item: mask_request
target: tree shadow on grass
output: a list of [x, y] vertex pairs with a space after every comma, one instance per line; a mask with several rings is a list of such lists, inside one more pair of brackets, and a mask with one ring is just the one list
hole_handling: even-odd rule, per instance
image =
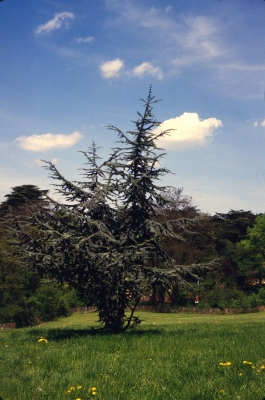
[[34, 329], [34, 328], [26, 333], [31, 336], [35, 338], [37, 334], [39, 337], [43, 337], [49, 341], [58, 341], [73, 338], [100, 336], [110, 336], [114, 337], [123, 336], [142, 336], [147, 334], [150, 335], [159, 335], [163, 333], [162, 330], [156, 329], [131, 329], [123, 333], [119, 334], [115, 334], [102, 328], [60, 328], [40, 329], [42, 328]]

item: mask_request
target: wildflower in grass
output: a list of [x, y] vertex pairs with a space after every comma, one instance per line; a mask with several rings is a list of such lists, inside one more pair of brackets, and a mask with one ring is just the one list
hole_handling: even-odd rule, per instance
[[259, 368], [258, 370], [256, 370], [257, 373], [261, 373], [260, 372]]
[[91, 389], [91, 393], [93, 396], [97, 395], [97, 389], [94, 385]]
[[77, 398], [76, 400], [81, 400], [81, 398]]
[[41, 336], [39, 340], [38, 338], [38, 342], [43, 342], [47, 343], [48, 341], [48, 340], [42, 337]]
[[221, 362], [218, 364], [221, 366], [231, 366], [232, 363], [230, 362], [223, 362], [225, 363]]
[[66, 391], [66, 394], [68, 394], [75, 390], [75, 388], [76, 387], [72, 386]]
[[78, 387], [77, 385], [77, 389], [81, 389], [83, 387], [79, 385]]
[[242, 372], [239, 372], [238, 375], [241, 376], [242, 376]]
[[265, 369], [265, 365], [263, 365], [262, 364], [261, 369]]
[[220, 393], [223, 394], [224, 392], [224, 390], [222, 389], [220, 389]]
[[245, 360], [244, 359], [243, 364], [246, 364], [251, 365], [253, 363]]
[[8, 344], [5, 344], [5, 347], [8, 348]]

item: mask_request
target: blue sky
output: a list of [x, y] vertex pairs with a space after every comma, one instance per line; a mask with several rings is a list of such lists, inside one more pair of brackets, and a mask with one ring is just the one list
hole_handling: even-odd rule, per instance
[[84, 160], [78, 150], [87, 150], [93, 139], [101, 148], [101, 157], [106, 158], [117, 139], [115, 133], [106, 129], [106, 125], [114, 125], [125, 131], [133, 128], [131, 121], [137, 118], [136, 112], [142, 109], [140, 98], [146, 98], [151, 83], [155, 97], [163, 100], [156, 105], [154, 112], [163, 129], [175, 128], [170, 137], [160, 143], [167, 152], [162, 164], [174, 173], [165, 177], [162, 183], [184, 188], [184, 193], [193, 197], [194, 202], [202, 211], [212, 213], [243, 209], [258, 213], [265, 211], [265, 40], [265, 2], [260, 0], [65, 0], [4, 0], [0, 5], [0, 154], [1, 159], [0, 182], [0, 202], [16, 185], [33, 184], [52, 191], [52, 183], [39, 159], [54, 161], [63, 175], [70, 179], [76, 179]]

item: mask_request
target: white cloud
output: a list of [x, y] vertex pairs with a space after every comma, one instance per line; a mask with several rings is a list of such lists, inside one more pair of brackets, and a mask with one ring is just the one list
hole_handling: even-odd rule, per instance
[[155, 77], [162, 80], [163, 76], [161, 68], [153, 66], [151, 63], [147, 62], [143, 62], [143, 63], [133, 69], [133, 74], [139, 76], [141, 76], [147, 74]]
[[74, 40], [78, 43], [92, 43], [90, 42], [94, 41], [94, 37], [79, 37], [81, 38], [77, 38]]
[[187, 18], [185, 21], [188, 27], [188, 31], [184, 37], [182, 41], [185, 46], [189, 49], [195, 50], [201, 53], [202, 56], [205, 56], [210, 58], [220, 56], [221, 52], [219, 47], [215, 40], [216, 35], [217, 31], [216, 21], [213, 20], [207, 17], [203, 17], [199, 16], [194, 18]]
[[171, 58], [176, 59], [176, 64], [180, 65], [195, 64], [210, 59], [216, 59], [227, 52], [227, 45], [224, 47], [224, 32], [222, 32], [222, 26], [218, 21], [217, 17], [200, 16], [194, 17], [186, 17], [180, 14], [176, 19], [170, 14], [171, 7], [167, 6], [164, 8], [150, 8], [136, 6], [134, 1], [105, 0], [105, 2], [112, 10], [117, 12], [119, 16], [115, 23], [126, 25], [126, 29], [139, 30], [144, 29], [143, 35], [148, 38], [152, 37], [159, 55], [163, 54], [163, 60]]
[[67, 148], [72, 146], [77, 143], [81, 139], [82, 135], [76, 131], [69, 135], [59, 134], [55, 135], [48, 133], [42, 135], [22, 136], [19, 137], [15, 140], [22, 149], [30, 151], [44, 151], [49, 150], [53, 148]]
[[175, 39], [179, 42], [180, 50], [177, 55], [173, 60], [172, 63], [178, 67], [190, 65], [207, 61], [210, 59], [216, 59], [222, 55], [224, 55], [224, 51], [219, 43], [221, 42], [218, 33], [218, 29], [216, 21], [207, 17], [191, 17], [185, 19], [178, 37]]
[[258, 121], [256, 120], [253, 125], [255, 127], [259, 126], [258, 125]]
[[261, 123], [261, 126], [265, 126], [265, 121], [264, 119]]
[[[144, 28], [144, 37], [151, 35], [157, 49], [158, 42], [163, 42], [165, 44], [172, 35], [174, 35], [175, 25], [175, 20], [170, 18], [168, 13], [169, 9], [157, 9], [153, 7], [149, 8], [143, 7], [138, 7], [135, 5], [135, 1], [105, 0], [106, 5], [113, 11], [115, 11], [119, 15], [115, 22], [112, 18], [112, 23], [124, 25], [126, 26], [126, 30], [130, 29], [133, 31]], [[154, 40], [154, 35], [156, 35], [156, 40]]]
[[42, 34], [46, 34], [50, 33], [55, 30], [62, 28], [63, 26], [68, 27], [69, 23], [69, 20], [74, 19], [74, 14], [70, 12], [62, 12], [60, 13], [56, 13], [53, 19], [50, 20], [46, 23], [38, 26], [35, 30], [35, 34], [39, 35]]
[[108, 79], [109, 78], [118, 78], [120, 77], [120, 73], [122, 69], [124, 66], [124, 61], [119, 59], [120, 58], [116, 58], [116, 59], [108, 61], [105, 62], [100, 65], [100, 69], [102, 74], [104, 78]]
[[197, 113], [193, 113], [185, 112], [181, 116], [164, 121], [160, 126], [154, 130], [154, 134], [158, 134], [163, 131], [171, 129], [173, 130], [169, 132], [169, 136], [165, 136], [159, 139], [158, 144], [160, 146], [168, 149], [180, 147], [184, 147], [201, 146], [206, 144], [209, 139], [213, 136], [215, 130], [223, 125], [221, 121], [215, 118], [209, 118], [202, 121]]

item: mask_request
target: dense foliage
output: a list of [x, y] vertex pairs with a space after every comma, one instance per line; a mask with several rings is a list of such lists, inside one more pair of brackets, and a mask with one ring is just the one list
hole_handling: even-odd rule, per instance
[[[205, 216], [203, 227], [198, 238], [195, 234], [193, 243], [190, 243], [190, 248], [189, 255], [194, 252], [193, 248], [198, 249], [199, 246], [204, 261], [209, 257], [217, 257], [220, 261], [216, 267], [206, 273], [200, 281], [198, 286], [194, 288], [192, 295], [186, 292], [184, 296], [184, 304], [194, 304], [194, 297], [200, 298], [198, 306], [203, 307], [217, 307], [221, 308], [234, 307], [251, 307], [265, 304], [264, 294], [265, 288], [263, 287], [265, 274], [261, 255], [263, 243], [262, 236], [259, 230], [254, 227], [258, 224], [260, 226], [260, 222], [265, 216], [258, 216], [249, 211], [238, 210], [240, 211], [231, 210], [226, 214], [217, 213], [213, 216]], [[255, 241], [257, 245], [255, 249], [248, 244], [253, 240], [253, 232], [259, 231], [259, 242]]]
[[[68, 287], [59, 287], [59, 285], [54, 283], [48, 285], [41, 280], [41, 276], [33, 271], [32, 266], [29, 261], [26, 263], [22, 263], [15, 250], [14, 244], [18, 243], [14, 238], [10, 239], [11, 234], [9, 225], [3, 224], [0, 227], [0, 323], [15, 322], [17, 327], [28, 326], [43, 321], [49, 320], [59, 316], [64, 316], [69, 314], [69, 308], [77, 305], [78, 301], [75, 297], [75, 293]], [[30, 205], [34, 205], [36, 209], [48, 209], [47, 201], [44, 200], [42, 192], [35, 185], [21, 185], [13, 188], [12, 192], [6, 196], [7, 200], [0, 205], [0, 214], [2, 219], [5, 219], [9, 209], [13, 211], [20, 223], [28, 221], [30, 214]], [[28, 226], [28, 232], [32, 232], [34, 227]]]

